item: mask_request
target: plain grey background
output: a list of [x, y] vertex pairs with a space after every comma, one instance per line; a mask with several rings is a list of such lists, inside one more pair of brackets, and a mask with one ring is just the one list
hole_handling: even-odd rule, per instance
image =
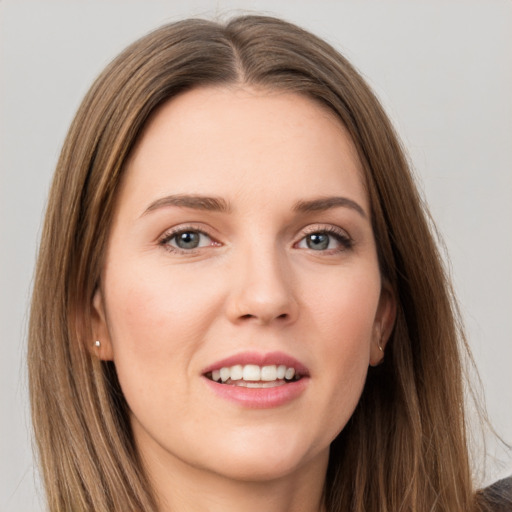
[[[345, 54], [365, 76], [382, 101], [402, 137], [435, 220], [447, 246], [456, 290], [485, 392], [490, 418], [499, 433], [512, 443], [512, 232], [512, 8], [511, 0], [449, 1], [294, 1], [290, 0], [228, 1], [46, 1], [0, 0], [0, 408], [0, 512], [42, 510], [31, 447], [25, 363], [28, 304], [37, 243], [48, 187], [63, 139], [79, 102], [98, 72], [128, 43], [165, 22], [192, 16], [225, 18], [241, 12], [254, 11], [277, 15], [299, 24], [325, 38]], [[487, 449], [490, 455], [483, 482], [512, 473], [511, 458], [490, 438]]]

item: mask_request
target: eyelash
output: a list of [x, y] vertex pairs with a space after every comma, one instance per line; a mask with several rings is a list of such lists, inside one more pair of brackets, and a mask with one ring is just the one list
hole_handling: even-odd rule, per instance
[[[220, 246], [221, 244], [213, 239], [207, 232], [195, 226], [186, 226], [177, 228], [167, 232], [159, 239], [158, 244], [168, 251], [174, 253], [192, 255], [209, 246]], [[317, 252], [326, 254], [333, 254], [352, 249], [354, 244], [353, 239], [344, 231], [333, 226], [328, 226], [324, 227], [313, 227], [307, 228], [305, 232], [302, 236], [299, 241], [294, 244], [295, 247], [308, 237], [315, 234], [322, 235], [327, 235], [333, 237], [341, 246], [340, 248], [320, 250], [308, 249], [313, 252]], [[187, 233], [196, 233], [202, 236], [208, 237], [212, 243], [205, 247], [201, 247], [188, 249], [183, 249], [170, 245], [170, 241], [174, 239], [179, 235]]]
[[311, 251], [316, 252], [320, 252], [329, 254], [333, 254], [341, 252], [352, 249], [354, 245], [354, 241], [345, 231], [333, 226], [328, 226], [324, 227], [315, 227], [307, 228], [306, 231], [299, 241], [295, 245], [301, 242], [309, 236], [316, 234], [325, 234], [330, 236], [334, 238], [341, 246], [340, 248], [332, 249], [328, 249], [320, 251], [314, 251], [312, 248]]
[[178, 235], [188, 233], [196, 233], [200, 235], [208, 237], [213, 243], [208, 245], [212, 245], [217, 246], [221, 243], [216, 242], [208, 233], [201, 229], [195, 226], [187, 226], [183, 227], [180, 227], [167, 232], [161, 237], [158, 243], [160, 245], [170, 252], [174, 253], [191, 255], [195, 254], [205, 247], [201, 247], [189, 249], [182, 249], [178, 247], [171, 246], [169, 242], [177, 237]]

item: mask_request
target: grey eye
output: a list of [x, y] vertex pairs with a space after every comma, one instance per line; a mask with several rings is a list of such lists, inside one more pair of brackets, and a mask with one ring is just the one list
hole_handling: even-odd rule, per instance
[[340, 251], [352, 248], [352, 241], [349, 236], [343, 233], [333, 232], [325, 230], [318, 230], [320, 231], [313, 232], [306, 235], [301, 239], [297, 245], [298, 248], [307, 249], [315, 251], [331, 251], [335, 250]]
[[325, 233], [314, 233], [309, 235], [305, 238], [307, 247], [314, 250], [324, 250], [329, 247], [330, 239], [330, 235]]
[[171, 249], [173, 248], [186, 251], [209, 246], [213, 244], [212, 239], [206, 234], [198, 230], [187, 229], [183, 231], [177, 232], [165, 238], [162, 242], [162, 244], [167, 246]]
[[175, 243], [178, 248], [183, 249], [193, 249], [198, 247], [200, 242], [201, 234], [198, 232], [188, 231], [190, 232], [185, 232], [175, 235]]

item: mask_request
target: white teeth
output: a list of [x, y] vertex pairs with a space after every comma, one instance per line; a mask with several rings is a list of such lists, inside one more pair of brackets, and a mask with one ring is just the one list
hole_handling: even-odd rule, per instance
[[263, 382], [252, 382], [238, 381], [237, 386], [251, 388], [266, 388], [277, 387], [283, 385], [285, 385], [285, 382], [281, 381]]
[[295, 373], [295, 369], [293, 368], [287, 368], [285, 374], [285, 379], [290, 380], [294, 377]]
[[231, 368], [231, 380], [241, 380], [243, 377], [243, 366], [241, 365], [236, 365], [232, 367]]
[[285, 365], [281, 365], [277, 367], [277, 374], [276, 378], [279, 379], [284, 379], [287, 367]]
[[[221, 382], [225, 383], [229, 380], [232, 382], [238, 382], [241, 386], [243, 381], [251, 384], [245, 387], [269, 387], [276, 384], [276, 381], [291, 380], [295, 377], [295, 368], [284, 365], [270, 365], [261, 367], [257, 365], [250, 364], [248, 365], [235, 365], [231, 367], [225, 367], [212, 371], [211, 375], [211, 379], [217, 382]], [[269, 386], [265, 383], [272, 383]]]
[[242, 377], [244, 381], [259, 381], [261, 377], [261, 370], [259, 366], [255, 365], [245, 365], [243, 369], [243, 377]]
[[220, 377], [222, 381], [222, 382], [226, 382], [230, 377], [230, 368], [226, 367], [224, 367], [220, 369]]
[[277, 369], [275, 365], [271, 365], [273, 366], [265, 366], [261, 368], [261, 380], [264, 381], [272, 381], [276, 380], [277, 376]]

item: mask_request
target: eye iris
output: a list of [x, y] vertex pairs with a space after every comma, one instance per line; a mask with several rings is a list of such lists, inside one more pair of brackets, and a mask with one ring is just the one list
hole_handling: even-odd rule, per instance
[[306, 241], [308, 248], [315, 250], [323, 250], [328, 248], [329, 244], [329, 235], [322, 233], [316, 233], [308, 236]]
[[192, 249], [198, 247], [200, 239], [200, 234], [195, 232], [184, 232], [176, 235], [176, 244], [179, 248], [184, 249]]

